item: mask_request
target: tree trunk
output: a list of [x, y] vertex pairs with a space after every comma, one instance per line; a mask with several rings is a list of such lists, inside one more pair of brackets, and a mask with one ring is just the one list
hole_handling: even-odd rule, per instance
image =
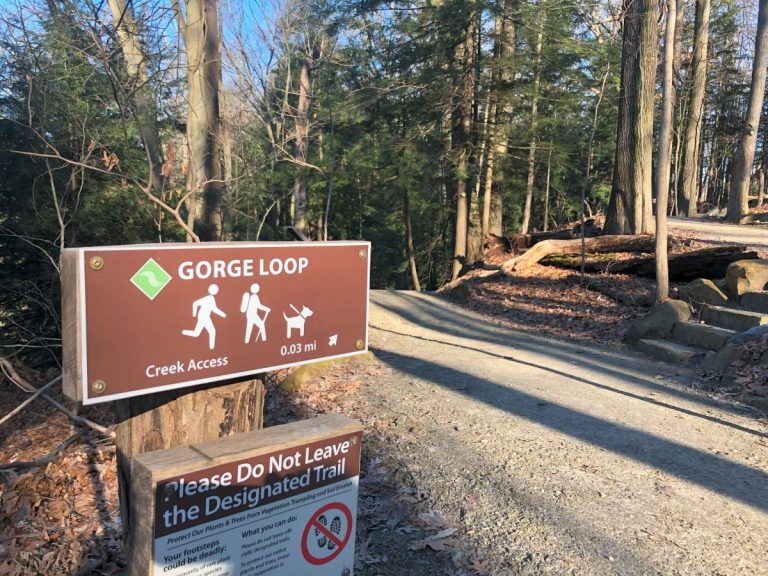
[[544, 216], [543, 231], [548, 231], [549, 207], [550, 188], [551, 180], [551, 170], [553, 147], [554, 141], [550, 140], [547, 162], [546, 180], [544, 202]]
[[467, 243], [467, 262], [477, 262], [483, 258], [484, 219], [485, 213], [484, 206], [481, 207], [481, 201], [484, 197], [481, 194], [483, 168], [485, 164], [491, 136], [490, 117], [491, 107], [490, 102], [491, 96], [489, 91], [482, 122], [482, 132], [480, 136], [479, 151], [477, 158], [475, 174], [474, 191], [471, 198], [469, 224]]
[[673, 111], [675, 118], [675, 127], [673, 131], [673, 155], [670, 179], [671, 183], [670, 203], [667, 214], [677, 214], [678, 207], [677, 200], [677, 192], [679, 187], [681, 167], [682, 141], [684, 118], [680, 104], [681, 99], [677, 98], [677, 94], [681, 89], [680, 74], [682, 62], [683, 35], [685, 0], [677, 0], [676, 7], [676, 16], [673, 58], [673, 74], [675, 85], [675, 105]]
[[198, 235], [201, 240], [220, 240], [222, 229], [221, 167], [220, 158], [221, 124], [219, 104], [219, 90], [221, 74], [220, 42], [217, 4], [216, 0], [189, 0], [186, 4], [186, 22], [182, 30], [187, 52], [188, 98], [187, 143], [189, 150], [189, 165], [187, 187], [189, 198], [189, 209], [188, 226], [199, 231]]
[[416, 265], [413, 237], [412, 223], [411, 218], [409, 196], [407, 188], [403, 188], [403, 211], [406, 235], [406, 250], [412, 285], [414, 290], [421, 291], [421, 288]]
[[[232, 120], [234, 116], [234, 110], [227, 108], [227, 103], [231, 108], [234, 104], [227, 95], [224, 87], [223, 76], [219, 72], [218, 79], [218, 90], [220, 105], [220, 132], [222, 160], [223, 181], [221, 185], [221, 194], [223, 201], [221, 239], [225, 239], [225, 225], [231, 217], [230, 208], [235, 203], [236, 187], [234, 176], [234, 169], [233, 140], [231, 130]], [[223, 22], [221, 4], [218, 8], [219, 39], [223, 39]]]
[[625, 0], [621, 78], [616, 148], [612, 191], [606, 219], [606, 232], [613, 234], [629, 234], [648, 233], [653, 230], [651, 192], [652, 186], [652, 149], [655, 82], [658, 48], [656, 3], [650, 0]]
[[[585, 209], [588, 205], [588, 199], [591, 195], [591, 179], [594, 142], [598, 124], [600, 105], [604, 97], [607, 80], [611, 69], [610, 61], [609, 59], [595, 103], [595, 107], [587, 149], [586, 166], [583, 184], [581, 188], [580, 199], [580, 213], [582, 226], [586, 219]], [[586, 257], [586, 248], [584, 242], [585, 235], [582, 232], [582, 241], [581, 260], [583, 265]], [[582, 266], [581, 275], [581, 284], [584, 285], [584, 271]]]
[[308, 155], [309, 113], [311, 102], [311, 82], [310, 78], [313, 61], [311, 57], [307, 57], [303, 62], [300, 71], [299, 94], [298, 104], [295, 121], [295, 140], [297, 165], [294, 179], [293, 198], [293, 226], [302, 233], [306, 233], [307, 224], [306, 217], [308, 198], [304, 164], [306, 164]]
[[[473, 104], [471, 146], [472, 154], [475, 158], [471, 176], [472, 187], [469, 197], [469, 204], [467, 238], [466, 257], [467, 263], [472, 264], [482, 260], [482, 248], [483, 244], [481, 200], [480, 193], [482, 169], [485, 158], [486, 139], [488, 123], [488, 106], [486, 105], [482, 123], [480, 117], [480, 94], [479, 89], [482, 85], [481, 80], [482, 30], [481, 14], [478, 12], [474, 14], [475, 19], [473, 47], [475, 51], [473, 62], [474, 81], [473, 86]], [[483, 134], [479, 134], [480, 126], [482, 126]]]
[[149, 169], [150, 184], [154, 193], [158, 196], [162, 195], [165, 179], [162, 170], [163, 165], [162, 148], [157, 122], [157, 113], [154, 97], [148, 76], [145, 56], [140, 43], [139, 35], [135, 21], [124, 0], [108, 0], [113, 22], [126, 66], [126, 71], [131, 83], [127, 92], [132, 95], [131, 100], [132, 107], [145, 148]]
[[[485, 174], [482, 201], [481, 231], [483, 238], [490, 233], [491, 194], [492, 196], [496, 151], [496, 126], [489, 126], [489, 131], [487, 147], [487, 156], [485, 166]], [[497, 105], [493, 101], [489, 106], [489, 114], [490, 118], [496, 118]]]
[[491, 205], [489, 221], [489, 233], [499, 235], [503, 234], [503, 200], [501, 194], [493, 194], [491, 197]]
[[766, 85], [766, 65], [768, 65], [768, 0], [760, 0], [759, 7], [755, 48], [749, 102], [746, 117], [739, 142], [733, 158], [732, 180], [728, 200], [728, 210], [727, 217], [728, 221], [738, 223], [748, 212], [748, 200], [750, 180], [754, 158], [758, 129]]
[[667, 245], [667, 208], [669, 193], [669, 182], [671, 163], [671, 147], [674, 100], [674, 78], [673, 74], [676, 15], [676, 0], [667, 0], [667, 13], [665, 39], [662, 112], [662, 116], [659, 132], [656, 183], [657, 196], [656, 215], [655, 265], [656, 279], [656, 302], [665, 302], [669, 296], [669, 275]]
[[694, 47], [691, 68], [691, 87], [688, 108], [688, 120], [686, 124], [684, 140], [682, 181], [679, 193], [679, 214], [686, 216], [694, 216], [697, 212], [702, 125], [703, 120], [707, 74], [710, 8], [710, 0], [696, 0], [696, 7], [694, 37]]
[[501, 235], [502, 231], [501, 207], [502, 199], [498, 192], [494, 193], [494, 182], [497, 178], [499, 162], [504, 160], [507, 152], [508, 118], [511, 110], [505, 94], [512, 79], [511, 68], [505, 61], [514, 53], [516, 39], [515, 14], [518, 0], [504, 0], [503, 11], [495, 17], [494, 52], [494, 63], [491, 74], [491, 91], [489, 115], [492, 126], [490, 130], [484, 184], [482, 226], [482, 235], [493, 234]]
[[763, 131], [760, 160], [760, 165], [757, 174], [758, 179], [757, 188], [757, 202], [756, 206], [759, 207], [764, 203], [766, 183], [766, 172], [768, 169], [768, 126], [764, 126]]
[[466, 263], [469, 208], [471, 190], [469, 173], [470, 163], [475, 74], [474, 64], [475, 52], [475, 14], [468, 14], [462, 42], [456, 47], [455, 60], [459, 64], [461, 73], [456, 91], [452, 122], [453, 130], [453, 151], [455, 162], [454, 180], [456, 184], [456, 210], [454, 254], [451, 279], [456, 280]]
[[123, 534], [127, 537], [131, 533], [130, 524], [135, 521], [147, 521], [147, 519], [131, 518], [129, 511], [130, 463], [132, 457], [145, 452], [181, 446], [260, 429], [263, 425], [264, 388], [260, 381], [252, 380], [223, 386], [219, 382], [200, 389], [156, 393], [115, 402], [115, 409], [118, 419], [116, 431], [116, 441], [121, 514]]
[[526, 234], [530, 225], [535, 172], [537, 140], [536, 129], [537, 131], [538, 97], [541, 75], [541, 58], [543, 38], [543, 33], [542, 26], [540, 26], [537, 36], [535, 48], [535, 64], [534, 79], [531, 106], [531, 137], [529, 146], [528, 163], [528, 170], [525, 203], [523, 213], [523, 219], [521, 227], [521, 233]]

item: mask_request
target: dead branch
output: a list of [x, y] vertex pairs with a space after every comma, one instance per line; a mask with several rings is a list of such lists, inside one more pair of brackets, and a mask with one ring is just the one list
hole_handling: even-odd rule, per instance
[[83, 434], [84, 430], [80, 430], [60, 444], [45, 456], [41, 458], [30, 461], [22, 461], [0, 464], [0, 470], [22, 469], [37, 468], [45, 466], [57, 458], [56, 457]]
[[[107, 428], [76, 414], [67, 408], [44, 392], [45, 389], [61, 379], [61, 375], [39, 389], [36, 388], [17, 373], [11, 362], [0, 356], [0, 369], [5, 375], [7, 379], [26, 392], [34, 394], [33, 400], [38, 395], [65, 414], [74, 422], [98, 432], [106, 437], [115, 438], [115, 433]], [[0, 425], [16, 413], [14, 412], [6, 416], [0, 423]]]
[[0, 369], [10, 381], [26, 392], [34, 392], [35, 388], [25, 379], [19, 375], [10, 361], [0, 356]]
[[13, 410], [0, 419], [0, 425], [3, 425], [13, 417], [22, 411], [24, 407], [25, 407], [32, 402], [39, 396], [43, 394], [48, 388], [61, 381], [62, 376], [58, 376], [32, 394], [33, 395], [25, 400]]

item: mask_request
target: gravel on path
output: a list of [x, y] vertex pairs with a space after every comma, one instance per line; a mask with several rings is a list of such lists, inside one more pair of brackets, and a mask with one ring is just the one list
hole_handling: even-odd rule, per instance
[[[360, 395], [366, 399], [358, 416], [365, 421], [390, 422], [388, 448], [408, 472], [429, 506], [461, 527], [457, 553], [473, 559], [476, 570], [454, 574], [696, 575], [768, 575], [768, 427], [743, 408], [700, 395], [694, 372], [651, 361], [628, 349], [576, 343], [512, 331], [433, 295], [402, 292], [373, 292], [371, 305], [370, 344], [383, 369], [361, 377]], [[391, 563], [366, 567], [364, 575], [428, 574]]]

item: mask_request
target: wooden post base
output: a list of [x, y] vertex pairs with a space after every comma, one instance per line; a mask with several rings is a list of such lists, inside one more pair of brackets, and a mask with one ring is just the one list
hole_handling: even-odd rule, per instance
[[[119, 422], [116, 431], [117, 460], [120, 495], [120, 504], [124, 538], [129, 536], [132, 522], [141, 519], [132, 519], [129, 512], [130, 474], [131, 458], [145, 452], [187, 445], [263, 428], [264, 386], [260, 380], [249, 380], [224, 385], [217, 383], [192, 389], [178, 390], [136, 397], [114, 402]], [[127, 541], [127, 550], [132, 549]]]

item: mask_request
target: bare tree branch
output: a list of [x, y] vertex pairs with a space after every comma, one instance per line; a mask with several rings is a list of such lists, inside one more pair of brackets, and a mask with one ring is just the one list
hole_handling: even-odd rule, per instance
[[76, 440], [82, 436], [84, 430], [80, 430], [60, 444], [44, 457], [30, 461], [22, 461], [0, 464], [0, 470], [25, 469], [42, 467], [53, 461], [70, 445]]
[[39, 390], [18, 374], [10, 361], [0, 356], [0, 369], [5, 375], [7, 379], [26, 392], [33, 393], [39, 392], [41, 397], [65, 414], [76, 423], [92, 429], [110, 438], [114, 437], [114, 432], [105, 427], [98, 424], [76, 414], [43, 392], [46, 387], [59, 380], [61, 376], [58, 377]]

